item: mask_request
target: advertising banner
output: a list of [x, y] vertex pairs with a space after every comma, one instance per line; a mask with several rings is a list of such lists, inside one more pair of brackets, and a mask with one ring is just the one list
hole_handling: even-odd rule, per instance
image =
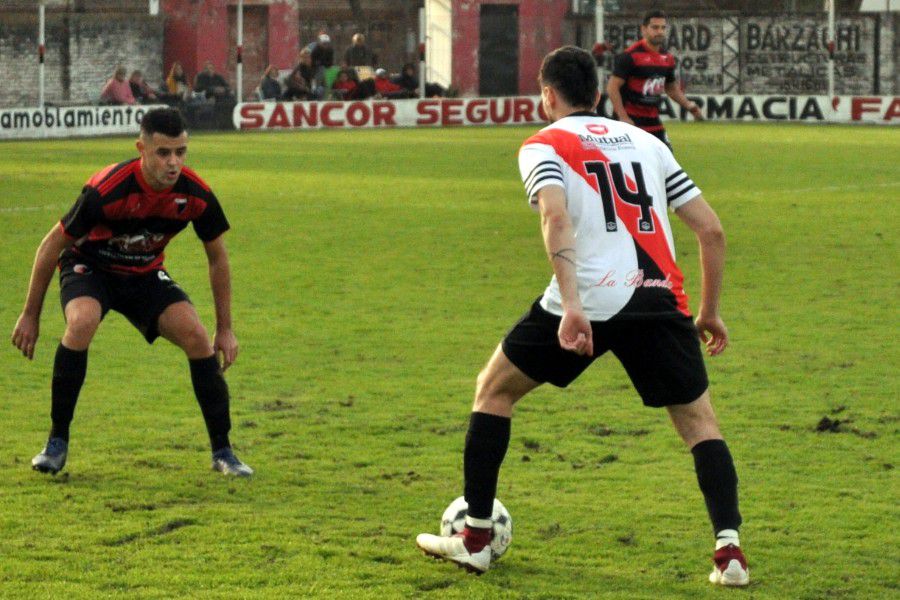
[[137, 133], [143, 115], [152, 108], [158, 108], [154, 105], [142, 105], [140, 106], [89, 106], [0, 109], [0, 139], [18, 139], [59, 138]]
[[[331, 128], [342, 129], [400, 127], [428, 127], [490, 125], [541, 125], [545, 120], [539, 96], [524, 97], [409, 100], [384, 100], [349, 102], [312, 102], [244, 103], [236, 106], [233, 114], [234, 126], [240, 130], [274, 130]], [[900, 124], [900, 97], [836, 97], [832, 100], [824, 96], [743, 95], [689, 95], [701, 108], [706, 119], [713, 121], [816, 122]], [[683, 108], [665, 98], [660, 107], [661, 119], [691, 120]], [[613, 111], [610, 101], [604, 96], [599, 105], [600, 115], [611, 116]]]

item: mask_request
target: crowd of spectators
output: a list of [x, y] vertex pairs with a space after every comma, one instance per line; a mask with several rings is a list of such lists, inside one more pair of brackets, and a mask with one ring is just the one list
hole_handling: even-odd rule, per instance
[[[293, 69], [284, 73], [271, 64], [265, 71], [255, 92], [257, 99], [267, 101], [288, 100], [359, 100], [371, 98], [384, 98], [391, 99], [420, 97], [420, 90], [416, 64], [406, 63], [399, 72], [392, 75], [378, 61], [378, 57], [367, 44], [365, 34], [355, 33], [339, 64], [335, 64], [335, 51], [330, 36], [323, 29], [314, 41], [301, 49]], [[217, 72], [212, 61], [207, 61], [191, 83], [181, 64], [176, 61], [171, 66], [165, 79], [157, 89], [148, 84], [140, 70], [134, 70], [127, 79], [127, 68], [119, 64], [101, 90], [100, 99], [101, 104], [124, 105], [163, 103], [190, 108], [205, 105], [225, 106], [234, 103], [235, 96], [224, 76]], [[429, 83], [425, 87], [425, 97], [445, 96], [448, 91], [438, 85]]]
[[[365, 34], [357, 33], [352, 36], [351, 45], [343, 52], [343, 59], [339, 65], [335, 65], [335, 51], [330, 37], [326, 31], [320, 31], [316, 40], [301, 49], [295, 67], [279, 81], [280, 73], [276, 67], [268, 66], [256, 91], [258, 99], [266, 101], [289, 100], [359, 100], [371, 98], [384, 98], [391, 99], [419, 97], [420, 91], [416, 65], [407, 62], [398, 73], [392, 75], [378, 63], [378, 57], [366, 43]], [[448, 91], [436, 84], [430, 83], [425, 85], [425, 96], [430, 97], [444, 96]]]

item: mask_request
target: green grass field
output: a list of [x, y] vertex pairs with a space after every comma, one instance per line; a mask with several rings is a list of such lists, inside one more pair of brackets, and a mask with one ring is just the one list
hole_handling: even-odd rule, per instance
[[[258, 473], [252, 481], [228, 480], [210, 471], [205, 433], [182, 354], [162, 340], [150, 348], [121, 315], [111, 313], [94, 340], [65, 472], [54, 478], [31, 472], [29, 460], [43, 445], [49, 424], [49, 382], [53, 353], [63, 329], [55, 281], [47, 295], [37, 356], [30, 364], [7, 345], [0, 358], [0, 598], [253, 598], [257, 597], [388, 598], [885, 598], [898, 596], [898, 481], [898, 216], [900, 136], [889, 128], [678, 124], [669, 129], [680, 161], [716, 208], [728, 232], [729, 254], [722, 310], [733, 341], [725, 355], [709, 361], [713, 398], [741, 478], [742, 538], [754, 579], [749, 591], [715, 589], [706, 582], [713, 540], [690, 458], [662, 412], [644, 408], [615, 359], [606, 356], [568, 390], [540, 389], [520, 403], [498, 492], [516, 522], [513, 546], [492, 571], [480, 579], [424, 558], [413, 545], [416, 533], [437, 530], [440, 512], [461, 490], [462, 449], [476, 374], [506, 330], [545, 286], [550, 273], [540, 240], [538, 218], [526, 206], [514, 158], [525, 128], [196, 135], [187, 161], [216, 189], [234, 229], [227, 236], [235, 282], [234, 321], [243, 352], [229, 374], [236, 450]], [[35, 247], [94, 170], [133, 155], [133, 139], [0, 143], [0, 333], [7, 338], [21, 309]], [[171, 244], [167, 264], [212, 327], [212, 309], [203, 250], [190, 228]], [[696, 241], [678, 222], [675, 241], [694, 310], [699, 289]], [[822, 417], [840, 421], [834, 432], [815, 431]]]

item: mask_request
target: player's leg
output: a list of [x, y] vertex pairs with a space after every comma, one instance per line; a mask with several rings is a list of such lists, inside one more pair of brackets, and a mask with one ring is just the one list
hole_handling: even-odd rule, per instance
[[[717, 538], [717, 555], [722, 546], [729, 546], [740, 554], [737, 530], [741, 523], [737, 500], [737, 477], [731, 456], [721, 434], [709, 398], [707, 376], [696, 328], [689, 317], [680, 318], [627, 322], [610, 325], [616, 330], [613, 351], [623, 364], [645, 405], [666, 408], [678, 432], [692, 452], [698, 479]], [[745, 585], [749, 580], [746, 573], [746, 564], [741, 554], [739, 562], [743, 576], [729, 580], [729, 585]]]
[[716, 537], [715, 568], [709, 579], [714, 583], [742, 586], [749, 583], [749, 573], [746, 561], [740, 548], [738, 531], [742, 521], [738, 504], [738, 478], [731, 453], [719, 430], [708, 389], [696, 400], [687, 404], [667, 406], [667, 410], [677, 431], [693, 454], [698, 483], [704, 498]]
[[477, 378], [475, 399], [465, 443], [464, 458], [465, 498], [468, 504], [466, 525], [461, 535], [449, 538], [421, 533], [417, 538], [417, 544], [426, 554], [455, 562], [470, 571], [479, 574], [488, 570], [491, 559], [492, 512], [500, 469], [509, 444], [513, 405], [522, 397], [540, 384], [527, 376], [506, 357], [501, 344]]
[[66, 323], [65, 331], [55, 353], [51, 388], [51, 427], [47, 443], [42, 451], [32, 459], [32, 468], [38, 471], [55, 474], [64, 467], [67, 457], [71, 423], [74, 417], [74, 412], [86, 374], [88, 349], [105, 312], [107, 294], [103, 275], [94, 271], [86, 265], [69, 261], [60, 265], [60, 296]]
[[252, 469], [239, 461], [232, 451], [229, 436], [231, 426], [229, 404], [229, 391], [206, 331], [193, 305], [186, 299], [168, 305], [158, 317], [158, 331], [160, 335], [182, 349], [188, 358], [193, 388], [206, 425], [213, 454], [213, 468], [227, 474], [247, 476], [252, 474]]
[[448, 559], [478, 573], [486, 572], [490, 564], [491, 518], [499, 471], [509, 444], [512, 411], [515, 403], [531, 390], [547, 381], [559, 387], [566, 387], [606, 349], [595, 343], [595, 357], [583, 357], [561, 349], [557, 336], [560, 318], [547, 312], [536, 301], [530, 309], [509, 332], [477, 378], [475, 399], [464, 451], [465, 496], [468, 506], [465, 529], [459, 537], [444, 538], [424, 533], [417, 537], [417, 543], [427, 554]]

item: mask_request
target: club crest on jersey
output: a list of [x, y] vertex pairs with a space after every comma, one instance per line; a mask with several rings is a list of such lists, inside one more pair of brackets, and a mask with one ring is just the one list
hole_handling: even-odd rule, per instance
[[176, 209], [179, 214], [184, 211], [187, 205], [187, 198], [175, 198], [174, 201], [176, 205]]
[[645, 80], [643, 87], [643, 95], [652, 96], [659, 96], [663, 93], [665, 85], [665, 77], [657, 77], [655, 78], [649, 78]]
[[87, 265], [79, 263], [73, 266], [73, 272], [82, 275], [86, 275], [91, 273], [91, 269]]

